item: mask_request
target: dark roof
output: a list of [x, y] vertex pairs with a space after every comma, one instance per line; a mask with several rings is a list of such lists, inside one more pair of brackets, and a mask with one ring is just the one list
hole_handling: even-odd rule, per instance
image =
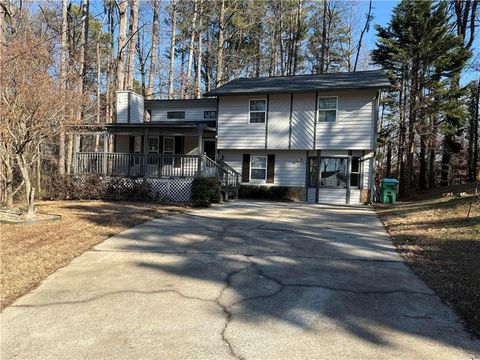
[[344, 90], [367, 89], [378, 89], [390, 87], [390, 83], [383, 69], [370, 71], [348, 72], [319, 75], [303, 75], [272, 77], [246, 78], [239, 78], [231, 81], [217, 88], [206, 93], [205, 96], [231, 95], [251, 94], [274, 93], [295, 93], [317, 91], [329, 91]]

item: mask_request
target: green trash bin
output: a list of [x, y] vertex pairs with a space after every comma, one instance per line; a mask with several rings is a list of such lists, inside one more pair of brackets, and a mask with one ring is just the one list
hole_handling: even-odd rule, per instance
[[399, 181], [396, 179], [392, 179], [386, 178], [382, 180], [381, 185], [381, 193], [380, 198], [381, 196], [381, 202], [387, 204], [394, 204], [396, 203], [398, 188]]

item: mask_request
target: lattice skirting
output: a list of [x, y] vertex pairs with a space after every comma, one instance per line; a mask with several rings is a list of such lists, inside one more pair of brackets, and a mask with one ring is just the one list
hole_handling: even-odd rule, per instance
[[157, 199], [160, 199], [164, 201], [181, 202], [186, 202], [191, 200], [191, 192], [193, 179], [189, 178], [183, 179], [179, 178], [167, 179], [158, 179], [148, 178], [147, 181], [151, 184], [152, 190], [152, 196]]
[[73, 196], [80, 198], [96, 198], [114, 200], [145, 200], [163, 202], [187, 202], [191, 200], [191, 193], [193, 178], [167, 178], [163, 179], [155, 178], [139, 178], [112, 176], [104, 176], [76, 175], [74, 183]]

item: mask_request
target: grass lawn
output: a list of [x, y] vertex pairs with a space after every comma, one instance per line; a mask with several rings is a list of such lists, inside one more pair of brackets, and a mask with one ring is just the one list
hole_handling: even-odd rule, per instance
[[393, 239], [398, 250], [415, 272], [445, 301], [456, 310], [468, 330], [480, 337], [480, 199], [475, 200], [469, 220], [465, 219], [472, 196], [461, 198], [441, 198], [441, 190], [415, 201], [398, 203], [394, 206], [377, 205], [376, 210]]
[[171, 206], [149, 203], [86, 201], [49, 201], [37, 203], [37, 212], [58, 214], [63, 217], [58, 221], [33, 224], [12, 225], [1, 224], [0, 234], [1, 238], [0, 246], [1, 262], [0, 282], [1, 290], [1, 310], [37, 285], [50, 274], [69, 263], [72, 259], [109, 237], [135, 225], [151, 219], [186, 210], [179, 206]]

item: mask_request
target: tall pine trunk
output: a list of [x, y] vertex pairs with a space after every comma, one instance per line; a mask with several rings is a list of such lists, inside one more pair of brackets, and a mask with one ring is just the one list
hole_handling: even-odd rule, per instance
[[203, 8], [203, 0], [200, 0], [199, 7], [199, 27], [197, 44], [197, 52], [196, 85], [196, 98], [200, 98], [201, 96], [201, 79], [202, 59], [202, 41], [203, 33], [202, 29], [203, 23], [202, 24]]
[[136, 49], [137, 42], [138, 36], [138, 0], [131, 0], [129, 33], [128, 46], [127, 66], [126, 71], [126, 89], [131, 90], [133, 89], [134, 81], [134, 68]]
[[225, 17], [225, 0], [220, 0], [220, 6], [218, 22], [218, 28], [219, 26], [218, 33], [217, 53], [216, 55], [217, 59], [216, 73], [215, 86], [217, 87], [223, 84], [223, 63], [224, 43], [224, 39]]
[[194, 5], [191, 32], [190, 34], [189, 49], [188, 61], [186, 78], [188, 89], [187, 87], [188, 96], [190, 97], [192, 78], [192, 70], [194, 54], [194, 47], [196, 31], [197, 20], [198, 4], [198, 0], [193, 1]]
[[116, 79], [116, 90], [125, 90], [125, 84], [124, 61], [124, 56], [126, 43], [127, 23], [127, 18], [128, 0], [119, 0], [121, 1], [118, 3], [119, 17], [118, 43], [116, 66], [117, 64]]
[[148, 99], [154, 99], [154, 85], [155, 79], [156, 61], [157, 49], [159, 42], [159, 10], [160, 0], [154, 0], [153, 7], [153, 16], [152, 39], [151, 54], [150, 63], [148, 84], [146, 94]]
[[176, 0], [173, 0], [171, 4], [172, 6], [171, 34], [170, 53], [169, 75], [168, 90], [168, 99], [173, 99], [174, 91], [174, 66], [175, 56], [176, 34], [176, 21], [177, 13], [176, 4]]
[[[60, 82], [61, 90], [65, 89], [67, 81], [67, 62], [68, 40], [68, 7], [67, 0], [62, 0], [62, 16], [61, 37], [60, 60]], [[65, 129], [63, 125], [61, 125], [59, 133], [59, 145], [58, 168], [58, 173], [62, 176], [65, 172]], [[66, 114], [63, 115], [66, 117]]]

